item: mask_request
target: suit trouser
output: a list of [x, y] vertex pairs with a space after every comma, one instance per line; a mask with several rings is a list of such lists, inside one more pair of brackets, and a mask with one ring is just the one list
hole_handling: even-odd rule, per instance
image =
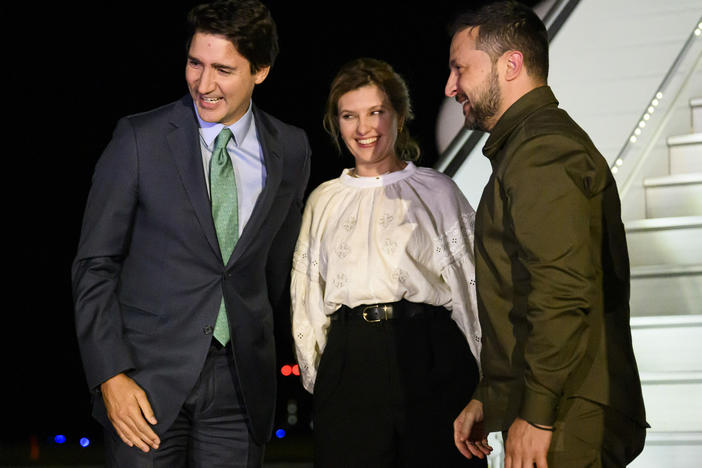
[[478, 368], [464, 337], [445, 309], [441, 313], [370, 323], [358, 318], [342, 318], [332, 321], [314, 389], [314, 420], [315, 466], [322, 468], [423, 467], [486, 466], [485, 461], [464, 459], [454, 445], [452, 423], [471, 396], [479, 378]]
[[107, 468], [236, 468], [261, 467], [264, 447], [255, 443], [249, 435], [246, 412], [240, 397], [233, 369], [233, 359], [230, 346], [222, 347], [218, 344], [212, 343], [199, 378], [172, 426], [160, 436], [161, 442], [159, 449], [145, 453], [135, 447], [130, 447], [123, 443], [111, 429], [105, 430], [106, 464]]

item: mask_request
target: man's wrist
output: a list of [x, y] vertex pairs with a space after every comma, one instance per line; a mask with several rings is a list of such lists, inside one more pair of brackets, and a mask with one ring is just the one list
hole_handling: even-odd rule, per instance
[[555, 428], [551, 426], [546, 426], [538, 424], [533, 423], [527, 420], [525, 420], [528, 424], [537, 429], [545, 431], [554, 432], [555, 430]]

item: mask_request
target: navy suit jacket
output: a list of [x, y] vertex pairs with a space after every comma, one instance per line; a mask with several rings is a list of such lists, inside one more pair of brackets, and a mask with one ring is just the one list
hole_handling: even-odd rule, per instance
[[198, 127], [190, 96], [147, 113], [126, 117], [118, 122], [112, 139], [97, 164], [86, 207], [79, 246], [72, 270], [77, 335], [88, 384], [95, 393], [93, 415], [110, 428], [99, 389], [100, 383], [123, 371], [145, 390], [158, 420], [155, 431], [161, 435], [173, 422], [202, 369], [223, 294], [230, 326], [235, 365], [254, 440], [262, 444], [271, 436], [275, 411], [276, 371], [273, 306], [286, 293], [292, 253], [299, 229], [304, 193], [309, 176], [310, 148], [303, 130], [287, 125], [254, 107], [253, 111], [267, 174], [265, 186], [227, 264], [223, 263], [213, 222], [200, 149]]

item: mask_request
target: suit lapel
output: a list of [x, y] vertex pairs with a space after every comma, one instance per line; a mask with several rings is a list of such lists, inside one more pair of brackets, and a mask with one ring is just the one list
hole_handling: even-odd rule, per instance
[[199, 132], [192, 101], [189, 96], [185, 96], [176, 106], [172, 114], [171, 123], [174, 128], [166, 137], [181, 179], [195, 212], [196, 216], [211, 247], [219, 259], [221, 256], [211, 211], [210, 201], [208, 196], [199, 141]]
[[243, 231], [227, 264], [228, 267], [234, 264], [258, 234], [264, 221], [267, 217], [278, 190], [282, 177], [283, 164], [281, 143], [277, 130], [266, 116], [254, 106], [253, 110], [258, 139], [261, 145], [266, 172], [266, 180], [265, 185], [257, 200], [252, 213]]

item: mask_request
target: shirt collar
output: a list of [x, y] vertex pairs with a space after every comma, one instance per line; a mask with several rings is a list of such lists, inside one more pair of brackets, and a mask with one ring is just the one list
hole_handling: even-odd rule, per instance
[[[234, 145], [241, 146], [250, 129], [253, 120], [252, 101], [250, 101], [248, 109], [244, 115], [237, 121], [231, 125], [227, 126], [231, 131], [234, 137]], [[199, 124], [201, 137], [208, 148], [212, 147], [217, 136], [226, 125], [219, 123], [207, 122], [201, 119], [197, 111], [197, 107], [194, 105], [196, 114]]]
[[522, 123], [528, 115], [543, 107], [550, 105], [558, 105], [558, 102], [549, 86], [541, 86], [530, 91], [521, 97], [507, 109], [497, 122], [491, 131], [490, 135], [483, 148], [483, 154], [490, 159], [500, 150], [506, 140], [516, 127]]
[[390, 185], [411, 176], [416, 172], [417, 168], [411, 161], [407, 161], [406, 167], [401, 170], [388, 173], [376, 176], [352, 176], [352, 168], [344, 169], [340, 178], [342, 183], [348, 186], [360, 188], [379, 187]]

